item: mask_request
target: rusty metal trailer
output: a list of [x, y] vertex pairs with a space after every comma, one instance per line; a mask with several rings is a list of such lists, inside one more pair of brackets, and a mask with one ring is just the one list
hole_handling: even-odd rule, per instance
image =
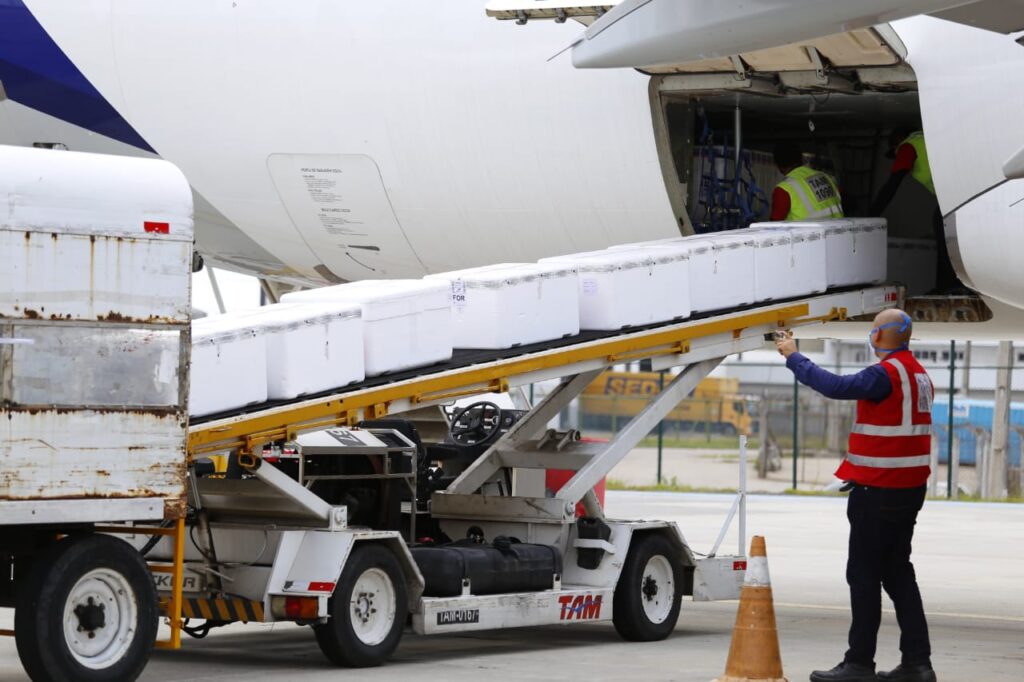
[[[186, 504], [186, 452], [192, 256], [192, 205], [190, 188], [181, 173], [167, 162], [4, 146], [0, 150], [0, 545], [0, 605], [16, 609], [14, 637], [26, 670], [34, 680], [132, 679], [141, 671], [155, 642], [159, 610], [177, 610], [175, 603], [160, 604], [149, 571], [173, 571], [171, 564], [148, 566], [130, 543], [94, 532], [98, 523], [166, 522], [154, 531], [183, 539]], [[156, 646], [178, 646], [177, 630], [171, 639]]]

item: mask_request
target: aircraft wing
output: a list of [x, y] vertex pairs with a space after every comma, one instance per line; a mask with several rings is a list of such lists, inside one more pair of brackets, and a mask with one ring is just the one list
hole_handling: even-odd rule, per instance
[[[985, 0], [975, 3], [965, 0], [770, 0], [756, 2], [737, 0], [625, 0], [600, 15], [573, 46], [573, 63], [580, 68], [646, 67], [670, 66], [711, 59], [720, 59], [824, 36], [855, 31], [916, 15], [946, 12], [951, 20], [977, 23], [980, 27], [999, 26], [1008, 30], [1023, 17], [1024, 0]], [[520, 0], [519, 5], [528, 8], [531, 3]], [[972, 14], [973, 5], [978, 5], [980, 13]]]

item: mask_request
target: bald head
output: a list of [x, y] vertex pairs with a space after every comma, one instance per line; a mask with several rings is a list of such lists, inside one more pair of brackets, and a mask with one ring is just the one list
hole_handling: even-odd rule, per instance
[[909, 344], [912, 334], [912, 320], [904, 311], [896, 308], [882, 310], [874, 319], [874, 326], [875, 330], [872, 336], [872, 342], [877, 350], [891, 350], [905, 347]]

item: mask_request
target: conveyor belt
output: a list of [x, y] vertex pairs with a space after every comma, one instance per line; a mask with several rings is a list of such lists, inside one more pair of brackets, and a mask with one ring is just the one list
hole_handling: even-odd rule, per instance
[[[189, 450], [194, 455], [238, 447], [246, 449], [271, 441], [292, 437], [297, 430], [356, 422], [363, 416], [378, 417], [387, 413], [390, 401], [410, 398], [414, 404], [506, 389], [505, 377], [600, 358], [611, 364], [668, 354], [684, 355], [688, 349], [688, 340], [767, 324], [790, 326], [846, 317], [846, 309], [833, 308], [828, 316], [810, 318], [808, 301], [862, 292], [865, 286], [831, 290], [823, 295], [756, 304], [735, 309], [695, 315], [684, 320], [606, 332], [586, 332], [566, 338], [503, 350], [457, 350], [448, 362], [380, 376], [334, 390], [285, 401], [272, 401], [191, 420]], [[895, 288], [886, 288], [885, 300], [895, 304]], [[854, 310], [851, 315], [870, 311]]]

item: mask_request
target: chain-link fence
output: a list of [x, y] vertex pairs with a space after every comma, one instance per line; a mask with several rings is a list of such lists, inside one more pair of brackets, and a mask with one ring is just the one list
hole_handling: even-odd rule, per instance
[[[809, 388], [788, 383], [760, 383], [733, 379], [730, 385], [701, 385], [693, 396], [685, 400], [610, 474], [615, 483], [639, 487], [661, 484], [683, 489], [728, 489], [735, 486], [739, 434], [750, 436], [751, 490], [822, 489], [835, 481], [832, 475], [846, 451], [847, 438], [855, 418], [856, 402], [829, 400]], [[950, 442], [950, 385], [942, 382], [951, 375], [949, 364], [922, 362], [931, 377], [936, 393], [932, 412], [934, 429], [932, 494], [944, 496], [985, 496], [984, 480], [1001, 473], [987, 471], [1002, 461], [994, 458], [993, 421], [999, 417], [995, 400], [979, 389], [972, 396], [961, 384], [960, 374], [952, 387], [952, 442]], [[581, 428], [588, 437], [611, 438], [651, 401], [674, 376], [623, 372], [624, 381], [608, 381], [587, 392], [563, 415], [563, 425]], [[1010, 404], [1006, 455], [1005, 489], [1011, 497], [1020, 496], [1022, 449], [1024, 445], [1024, 402]], [[822, 368], [846, 375], [863, 368], [847, 363], [841, 367], [821, 363]], [[994, 373], [1009, 367], [977, 364], [971, 371]], [[742, 363], [744, 369], [768, 364]]]

